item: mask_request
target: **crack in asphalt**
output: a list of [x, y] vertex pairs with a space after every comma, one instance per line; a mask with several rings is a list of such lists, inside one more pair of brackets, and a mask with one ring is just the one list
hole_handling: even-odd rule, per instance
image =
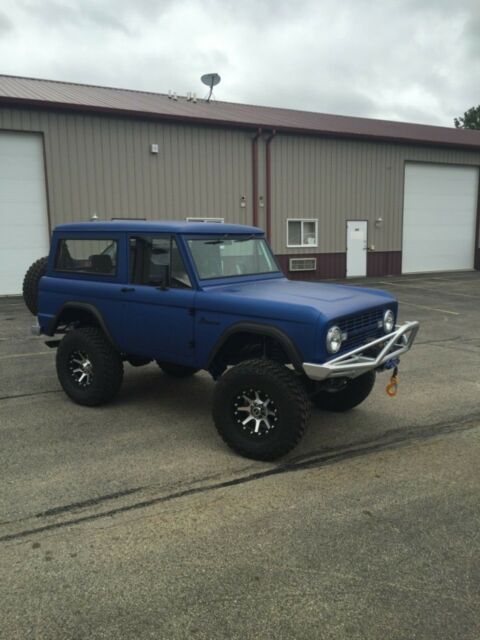
[[34, 392], [19, 394], [15, 394], [4, 396], [0, 396], [0, 401], [5, 400], [35, 396], [43, 395], [46, 394], [59, 393], [63, 390], [59, 389], [54, 389], [56, 390], [49, 390]]
[[[0, 542], [7, 542], [50, 531], [114, 516], [124, 513], [200, 494], [249, 483], [277, 475], [321, 467], [377, 452], [399, 448], [414, 442], [424, 441], [433, 438], [480, 427], [480, 414], [470, 414], [453, 423], [449, 422], [395, 430], [373, 439], [358, 442], [348, 447], [324, 449], [293, 458], [272, 468], [216, 483], [182, 490], [165, 495], [142, 500], [132, 504], [114, 508], [110, 510], [53, 523], [0, 536]], [[113, 499], [138, 492], [142, 488], [136, 488], [114, 494], [50, 509], [38, 514], [33, 517], [47, 517], [69, 511], [82, 506], [95, 506], [105, 499]]]
[[127, 489], [97, 497], [60, 506], [48, 509], [42, 512], [36, 513], [33, 517], [38, 518], [49, 517], [74, 510], [86, 507], [95, 506], [103, 502], [120, 498], [137, 493], [146, 487], [134, 487], [136, 488]]

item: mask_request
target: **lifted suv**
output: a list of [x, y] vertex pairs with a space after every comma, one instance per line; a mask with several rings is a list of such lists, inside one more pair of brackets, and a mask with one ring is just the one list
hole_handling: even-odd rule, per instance
[[[417, 321], [396, 326], [397, 302], [390, 294], [377, 290], [329, 284], [288, 281], [281, 272], [260, 228], [221, 224], [162, 222], [96, 222], [64, 225], [55, 228], [49, 259], [33, 269], [38, 279], [38, 322], [33, 332], [50, 336], [64, 333], [62, 341], [50, 341], [51, 346], [58, 346], [56, 362], [59, 381], [69, 397], [78, 404], [94, 406], [110, 401], [121, 388], [125, 360], [136, 367], [155, 360], [166, 374], [179, 377], [191, 376], [203, 368], [218, 380], [213, 400], [213, 417], [217, 430], [228, 445], [243, 456], [269, 461], [287, 453], [298, 443], [306, 427], [312, 403], [325, 410], [346, 411], [361, 403], [373, 388], [376, 372], [398, 366], [398, 357], [410, 348], [418, 329]], [[27, 276], [27, 291], [35, 289]]]

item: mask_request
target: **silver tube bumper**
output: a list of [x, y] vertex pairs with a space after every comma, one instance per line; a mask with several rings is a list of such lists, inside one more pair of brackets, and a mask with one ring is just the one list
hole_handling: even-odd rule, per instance
[[[397, 358], [411, 348], [419, 328], [419, 321], [409, 321], [397, 326], [393, 332], [372, 341], [347, 353], [341, 355], [323, 364], [303, 363], [303, 368], [309, 379], [321, 381], [331, 377], [345, 377], [354, 378], [368, 371], [379, 368], [389, 360]], [[377, 346], [380, 350], [376, 357], [364, 355], [370, 350]]]
[[34, 325], [31, 326], [31, 334], [35, 336], [40, 336], [41, 334], [41, 328], [37, 321]]

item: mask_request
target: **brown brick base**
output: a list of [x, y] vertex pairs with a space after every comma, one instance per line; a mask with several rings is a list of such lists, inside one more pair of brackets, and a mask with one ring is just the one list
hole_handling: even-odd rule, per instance
[[[317, 281], [315, 280], [341, 278], [345, 277], [346, 269], [346, 253], [326, 253], [324, 254], [291, 254], [275, 255], [278, 261], [282, 270], [288, 278], [293, 279]], [[289, 258], [317, 258], [317, 266], [316, 271], [292, 272], [289, 271]]]
[[[276, 256], [282, 270], [290, 279], [307, 280], [313, 281], [326, 279], [343, 278], [346, 276], [346, 253], [327, 253], [313, 254], [281, 254]], [[371, 277], [393, 275], [397, 275], [401, 274], [401, 269], [402, 255], [400, 251], [392, 251], [390, 252], [369, 252], [367, 255], [367, 275]], [[294, 257], [309, 258], [317, 258], [317, 267], [315, 271], [295, 272], [289, 272], [289, 259]]]
[[388, 252], [368, 252], [367, 257], [367, 275], [371, 277], [393, 275], [400, 275], [402, 267], [402, 255], [401, 251], [392, 251]]

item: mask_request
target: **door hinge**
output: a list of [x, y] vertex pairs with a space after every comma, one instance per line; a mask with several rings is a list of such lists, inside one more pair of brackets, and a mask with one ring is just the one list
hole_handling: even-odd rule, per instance
[[188, 344], [189, 348], [195, 348], [195, 341], [193, 340], [189, 341]]

